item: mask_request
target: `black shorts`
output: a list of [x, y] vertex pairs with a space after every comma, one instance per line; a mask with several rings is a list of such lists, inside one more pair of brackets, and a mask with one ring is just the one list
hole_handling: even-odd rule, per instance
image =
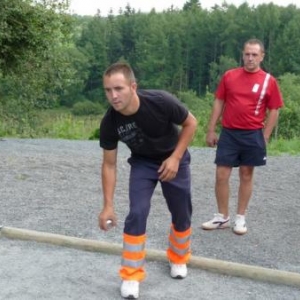
[[246, 130], [234, 129], [222, 128], [217, 147], [215, 162], [215, 165], [236, 167], [241, 166], [261, 166], [266, 164], [266, 145], [263, 134], [262, 129], [254, 130]]

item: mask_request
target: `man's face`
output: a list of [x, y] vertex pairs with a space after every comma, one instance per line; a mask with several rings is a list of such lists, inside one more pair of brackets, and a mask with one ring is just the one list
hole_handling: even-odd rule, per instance
[[243, 54], [243, 58], [244, 66], [245, 70], [249, 72], [254, 72], [258, 71], [260, 67], [260, 63], [263, 61], [264, 55], [259, 44], [246, 44], [244, 48]]
[[130, 108], [130, 104], [131, 104], [136, 91], [137, 86], [135, 82], [131, 82], [127, 79], [126, 79], [122, 73], [116, 73], [109, 76], [105, 76], [103, 80], [103, 84], [107, 99], [112, 107], [117, 111], [121, 113], [126, 114]]

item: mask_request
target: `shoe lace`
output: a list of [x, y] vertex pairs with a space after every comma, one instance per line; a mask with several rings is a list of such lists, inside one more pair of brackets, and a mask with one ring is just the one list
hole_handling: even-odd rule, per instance
[[216, 213], [218, 214], [214, 214], [214, 217], [212, 221], [215, 222], [223, 222], [227, 220], [229, 218], [225, 219], [222, 214]]
[[239, 227], [241, 227], [245, 226], [245, 220], [241, 218], [237, 218], [235, 221], [235, 225]]
[[175, 269], [180, 270], [185, 268], [187, 266], [184, 264], [172, 264], [172, 268]]
[[138, 283], [137, 281], [131, 280], [125, 280], [123, 283], [123, 285], [127, 288], [135, 287]]

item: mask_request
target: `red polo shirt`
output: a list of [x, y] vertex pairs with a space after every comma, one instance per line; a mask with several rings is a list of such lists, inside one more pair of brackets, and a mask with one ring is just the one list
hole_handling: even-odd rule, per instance
[[283, 100], [276, 80], [271, 74], [266, 83], [265, 80], [267, 73], [261, 69], [255, 73], [247, 72], [244, 68], [240, 67], [241, 68], [232, 69], [224, 73], [215, 94], [216, 98], [224, 101], [224, 109], [222, 117], [222, 126], [227, 128], [246, 129], [256, 129], [263, 128], [267, 109], [277, 109], [283, 106]]

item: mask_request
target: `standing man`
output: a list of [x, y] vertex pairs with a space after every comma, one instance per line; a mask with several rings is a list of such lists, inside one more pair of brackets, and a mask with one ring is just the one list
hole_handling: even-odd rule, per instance
[[[277, 122], [279, 109], [283, 104], [282, 96], [275, 78], [261, 69], [260, 65], [264, 58], [264, 47], [261, 41], [257, 39], [251, 39], [244, 43], [243, 54], [244, 66], [227, 71], [223, 76], [218, 86], [206, 138], [207, 145], [211, 147], [217, 146], [215, 162], [216, 166], [216, 175], [215, 192], [218, 210], [213, 219], [202, 224], [202, 228], [208, 230], [225, 228], [230, 227], [230, 221], [228, 205], [230, 192], [229, 181], [233, 167], [239, 167], [239, 176], [240, 182], [238, 196], [237, 214], [233, 226], [234, 233], [242, 235], [247, 232], [245, 215], [252, 192], [254, 167], [266, 164], [266, 145]], [[216, 132], [216, 124], [222, 116], [222, 129], [218, 140]]]
[[[134, 72], [128, 64], [119, 62], [112, 65], [106, 70], [103, 76], [103, 86], [110, 106], [101, 122], [100, 129], [100, 145], [103, 149], [102, 174], [103, 202], [103, 208], [99, 215], [99, 225], [102, 230], [107, 230], [107, 221], [111, 219], [112, 225], [116, 225], [116, 218], [113, 201], [116, 182], [117, 158], [117, 149], [118, 141], [124, 142], [130, 149], [131, 155], [127, 162], [131, 165], [129, 185], [129, 212], [125, 221], [123, 237], [123, 249], [120, 276], [122, 280], [121, 293], [123, 298], [137, 299], [139, 295], [139, 284], [145, 277], [144, 263], [145, 258], [146, 227], [147, 219], [149, 214], [152, 194], [159, 181], [171, 216], [170, 223], [169, 246], [167, 250], [167, 256], [170, 262], [170, 277], [182, 279], [188, 274], [186, 265], [191, 255], [190, 245], [192, 208], [191, 197], [190, 155], [187, 149], [194, 136], [197, 126], [197, 122], [195, 118], [182, 104], [178, 99], [165, 91], [157, 90], [138, 90]], [[177, 129], [180, 124], [181, 130]]]

